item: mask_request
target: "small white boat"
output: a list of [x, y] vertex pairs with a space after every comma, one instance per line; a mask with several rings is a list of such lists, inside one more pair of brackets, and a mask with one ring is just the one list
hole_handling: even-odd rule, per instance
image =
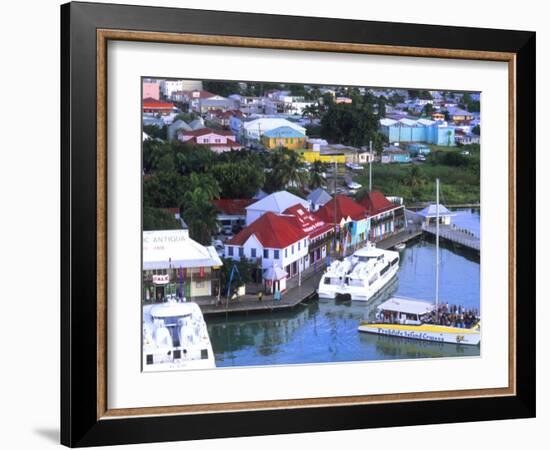
[[338, 295], [348, 296], [353, 300], [368, 301], [384, 288], [396, 275], [399, 265], [399, 253], [392, 251], [379, 249], [369, 243], [367, 246], [354, 252], [355, 253], [342, 261], [336, 260], [331, 264], [321, 278], [318, 289], [319, 298], [335, 299]]
[[395, 250], [399, 251], [403, 251], [406, 247], [406, 244], [404, 243], [399, 243], [394, 246]]
[[179, 302], [172, 299], [163, 303], [143, 306], [143, 371], [162, 371], [184, 369], [202, 369], [215, 368], [215, 360], [205, 321], [198, 305], [192, 302]]
[[481, 336], [480, 331], [480, 323], [477, 317], [469, 328], [464, 327], [441, 325], [434, 322], [435, 304], [418, 300], [393, 297], [377, 307], [376, 321], [370, 322], [362, 322], [357, 329], [361, 332], [435, 342], [468, 345], [479, 345]]

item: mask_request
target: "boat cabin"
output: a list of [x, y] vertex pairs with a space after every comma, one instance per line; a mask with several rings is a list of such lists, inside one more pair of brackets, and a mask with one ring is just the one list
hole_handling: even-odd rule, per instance
[[423, 318], [431, 314], [435, 307], [433, 303], [415, 300], [396, 297], [393, 297], [388, 300], [377, 307], [376, 320], [379, 322], [401, 324], [420, 324], [423, 322]]

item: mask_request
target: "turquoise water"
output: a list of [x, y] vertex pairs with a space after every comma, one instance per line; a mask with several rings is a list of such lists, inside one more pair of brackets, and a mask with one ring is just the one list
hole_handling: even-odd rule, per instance
[[[373, 316], [376, 306], [392, 295], [398, 295], [433, 301], [435, 289], [435, 245], [431, 242], [420, 240], [410, 245], [401, 254], [400, 268], [396, 280], [376, 299], [367, 305], [361, 302], [339, 302], [332, 300], [313, 301], [286, 312], [232, 316], [220, 318], [207, 318], [208, 327], [218, 367], [284, 364], [294, 364], [440, 357], [479, 356], [479, 347], [435, 343], [358, 333], [357, 328], [360, 321]], [[458, 249], [442, 246], [440, 253], [440, 301], [464, 305], [468, 308], [480, 308], [479, 290], [480, 282], [478, 258], [467, 253], [460, 253]], [[462, 227], [479, 231], [479, 215], [474, 212], [461, 212]]]

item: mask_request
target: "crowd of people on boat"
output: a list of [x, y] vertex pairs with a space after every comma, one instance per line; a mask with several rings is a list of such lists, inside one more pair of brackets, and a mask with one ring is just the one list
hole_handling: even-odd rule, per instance
[[428, 321], [435, 324], [460, 328], [472, 328], [479, 320], [479, 312], [477, 308], [468, 309], [461, 305], [449, 305], [449, 303], [439, 304], [437, 311], [435, 309], [430, 313]]
[[468, 309], [460, 305], [450, 305], [446, 303], [438, 306], [437, 310], [435, 309], [418, 320], [416, 314], [403, 314], [393, 311], [378, 311], [375, 316], [377, 322], [381, 323], [398, 324], [414, 324], [427, 323], [453, 327], [462, 328], [472, 328], [479, 320], [479, 313], [478, 309]]

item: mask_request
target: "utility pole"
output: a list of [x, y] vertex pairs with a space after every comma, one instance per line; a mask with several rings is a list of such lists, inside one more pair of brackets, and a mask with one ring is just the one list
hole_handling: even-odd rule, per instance
[[372, 149], [372, 139], [369, 143], [369, 148], [370, 152], [369, 159], [369, 192], [373, 191], [372, 190], [372, 162], [373, 158]]
[[439, 321], [439, 313], [438, 309], [439, 305], [439, 223], [440, 219], [439, 208], [439, 177], [436, 180], [436, 274], [435, 299], [436, 317]]

